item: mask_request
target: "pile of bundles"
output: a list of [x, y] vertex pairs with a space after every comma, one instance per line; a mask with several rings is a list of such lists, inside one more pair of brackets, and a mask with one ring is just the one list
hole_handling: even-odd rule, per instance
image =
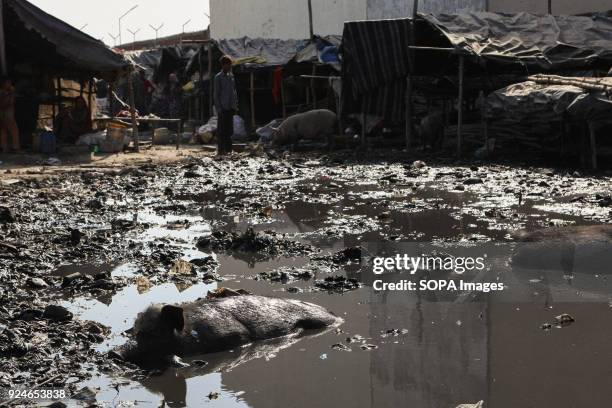
[[[498, 131], [513, 134], [513, 140], [521, 139], [524, 144], [540, 148], [552, 136], [560, 134], [563, 123], [596, 121], [605, 120], [612, 117], [612, 77], [597, 78], [593, 77], [565, 77], [549, 75], [536, 75], [528, 77], [527, 81], [508, 86], [490, 94], [484, 102], [484, 109], [486, 118], [490, 119]], [[505, 136], [495, 135], [503, 140]]]

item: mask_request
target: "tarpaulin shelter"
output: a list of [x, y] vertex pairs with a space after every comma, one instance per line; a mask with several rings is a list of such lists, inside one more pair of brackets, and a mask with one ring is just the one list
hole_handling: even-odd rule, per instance
[[108, 48], [100, 41], [86, 34], [24, 0], [3, 0], [1, 4], [3, 28], [3, 40], [6, 51], [6, 64], [9, 71], [17, 64], [24, 63], [36, 66], [40, 69], [65, 78], [76, 79], [88, 79], [93, 76], [110, 79], [115, 77], [128, 67], [128, 63], [119, 55]]
[[383, 116], [395, 121], [408, 120], [410, 107], [405, 103], [412, 100], [412, 88], [428, 94], [445, 93], [462, 101], [465, 92], [477, 95], [479, 91], [489, 92], [514, 82], [530, 74], [585, 71], [606, 72], [612, 64], [612, 13], [595, 13], [578, 16], [560, 16], [513, 13], [468, 12], [459, 14], [419, 14], [412, 18], [385, 20], [346, 22], [344, 30], [342, 49], [343, 67], [344, 113], [365, 113]]
[[[527, 81], [511, 85], [491, 93], [484, 101], [484, 114], [486, 119], [494, 119], [508, 128], [518, 129], [523, 133], [537, 133], [551, 138], [558, 134], [562, 138], [567, 136], [564, 125], [574, 122], [586, 124], [583, 129], [588, 126], [591, 152], [591, 160], [595, 168], [597, 164], [597, 152], [596, 133], [601, 126], [612, 123], [612, 77], [595, 78], [589, 77], [567, 77], [552, 75], [537, 75], [529, 77]], [[561, 128], [562, 132], [556, 132], [556, 128]], [[575, 139], [578, 135], [570, 135]], [[565, 141], [561, 140], [560, 145]]]
[[24, 0], [0, 0], [0, 67], [4, 73], [10, 76], [17, 88], [16, 109], [16, 117], [23, 140], [27, 145], [37, 125], [37, 119], [42, 118], [46, 123], [55, 116], [57, 104], [70, 101], [76, 96], [84, 96], [92, 107], [93, 78], [115, 79], [129, 68], [129, 63], [98, 40], [86, 34]]
[[[315, 78], [327, 78], [338, 73], [340, 62], [337, 51], [341, 40], [339, 36], [328, 36], [324, 37], [314, 36], [313, 39], [290, 40], [262, 38], [254, 38], [222, 39], [215, 41], [219, 53], [227, 55], [233, 59], [236, 70], [239, 91], [248, 90], [249, 105], [241, 105], [250, 111], [251, 125], [255, 126], [257, 122], [268, 121], [281, 115], [287, 117], [287, 109], [295, 108], [297, 110], [307, 106], [317, 106], [317, 87], [314, 82]], [[301, 102], [292, 105], [285, 102], [290, 99]], [[301, 88], [305, 89], [306, 96], [299, 94]], [[260, 107], [256, 116], [255, 106]], [[305, 86], [297, 86], [300, 81]], [[262, 112], [265, 108], [269, 112]], [[301, 103], [304, 98], [306, 103]], [[238, 98], [242, 101], [246, 98]]]

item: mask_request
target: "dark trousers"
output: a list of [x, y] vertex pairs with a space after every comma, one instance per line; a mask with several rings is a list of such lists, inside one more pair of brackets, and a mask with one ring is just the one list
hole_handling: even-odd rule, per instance
[[234, 111], [221, 111], [218, 115], [218, 127], [217, 132], [218, 150], [218, 154], [222, 155], [227, 154], [232, 152], [232, 137], [234, 132], [233, 125], [233, 119]]

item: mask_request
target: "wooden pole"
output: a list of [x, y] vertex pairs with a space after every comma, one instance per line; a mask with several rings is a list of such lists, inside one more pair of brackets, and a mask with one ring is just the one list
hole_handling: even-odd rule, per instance
[[58, 76], [56, 80], [57, 91], [57, 101], [58, 113], [61, 112], [61, 107], [62, 91], [61, 78]]
[[90, 77], [88, 87], [88, 101], [89, 113], [91, 119], [93, 115], [93, 85], [94, 79]]
[[[204, 46], [201, 46], [199, 54], [199, 67], [200, 91], [204, 89], [203, 85], [204, 71], [203, 62], [203, 58]], [[199, 120], [202, 121], [204, 120], [204, 104], [205, 98], [204, 94], [201, 92], [198, 99], [199, 116]]]
[[316, 75], [316, 64], [313, 64], [312, 70], [312, 74], [313, 78], [311, 78], [311, 82], [310, 84], [312, 96], [313, 104], [313, 109], [316, 109], [317, 107], [316, 89], [315, 88], [314, 76]]
[[285, 92], [284, 81], [284, 77], [281, 77], [281, 90], [280, 88], [281, 94], [282, 112], [283, 118], [284, 120], [287, 116], [286, 107]]
[[595, 128], [593, 122], [588, 122], [589, 131], [590, 135], [590, 139], [591, 159], [592, 169], [597, 171], [598, 165], [598, 164], [596, 138]]
[[308, 0], [308, 7], [309, 21], [309, 25], [310, 37], [311, 41], [314, 40], [314, 36], [313, 19], [312, 0]]
[[548, 0], [548, 14], [552, 15], [552, 0]]
[[133, 73], [135, 72], [131, 68], [128, 73], [128, 86], [129, 100], [131, 116], [132, 128], [133, 132], [132, 136], [135, 149], [136, 152], [139, 152], [139, 141], [138, 126], [136, 118], [136, 113], [135, 100], [133, 80]]
[[[405, 114], [406, 126], [405, 133], [406, 151], [410, 151], [412, 146], [414, 125], [413, 120], [413, 75], [415, 71], [415, 60], [414, 62], [415, 55], [412, 49], [409, 52], [409, 73], [406, 79], [406, 91], [405, 95], [406, 101], [406, 109]], [[410, 46], [415, 46], [414, 22], [418, 12], [418, 0], [413, 0], [413, 10], [412, 19], [410, 22]]]
[[407, 78], [406, 89], [406, 127], [405, 131], [406, 143], [406, 150], [409, 152], [412, 146], [414, 125], [413, 127], [413, 85], [412, 76], [410, 73]]
[[210, 42], [208, 45], [208, 63], [209, 85], [209, 116], [212, 117], [213, 115], [213, 107], [214, 103], [213, 96], [213, 85], [214, 85], [212, 58], [212, 45]]
[[461, 158], [462, 146], [462, 137], [463, 115], [463, 110], [464, 88], [464, 67], [465, 63], [463, 55], [459, 55], [459, 70], [458, 74], [459, 78], [458, 107], [457, 105], [458, 114], [457, 137], [457, 156]]
[[362, 103], [362, 122], [361, 143], [361, 148], [365, 150], [366, 142], [366, 124], [367, 116], [365, 110], [365, 99]]
[[109, 115], [113, 118], [115, 113], [114, 110], [114, 97], [115, 83], [111, 81], [108, 85], [107, 96], [107, 101], [109, 111]]
[[251, 123], [252, 129], [256, 129], [256, 123], [255, 102], [255, 83], [254, 74], [252, 71], [250, 74], [250, 93], [251, 115]]
[[8, 72], [6, 52], [6, 43], [4, 25], [4, 0], [0, 0], [0, 70], [2, 75], [7, 75]]

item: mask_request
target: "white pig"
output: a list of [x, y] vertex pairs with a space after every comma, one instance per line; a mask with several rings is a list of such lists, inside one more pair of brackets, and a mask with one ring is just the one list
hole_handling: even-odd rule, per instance
[[314, 110], [292, 116], [285, 120], [278, 128], [274, 128], [273, 141], [275, 145], [286, 145], [290, 144], [297, 145], [298, 141], [303, 139], [315, 141], [326, 138], [329, 146], [332, 147], [333, 136], [336, 130], [337, 116], [334, 112], [324, 109], [319, 110]]

